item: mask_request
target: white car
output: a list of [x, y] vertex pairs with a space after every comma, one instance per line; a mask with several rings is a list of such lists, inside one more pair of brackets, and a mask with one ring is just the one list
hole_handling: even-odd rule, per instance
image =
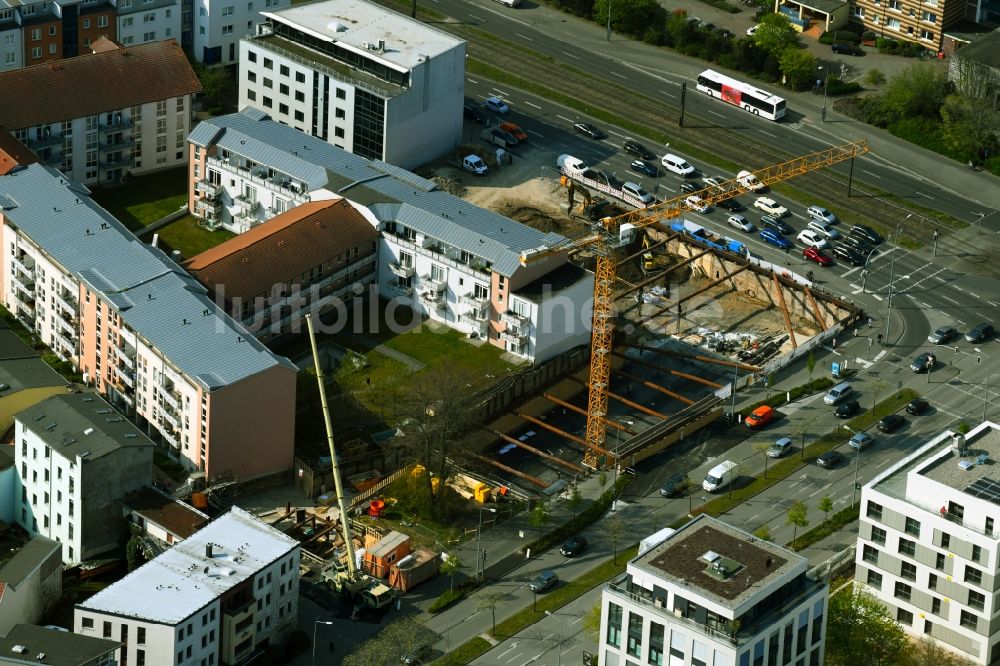
[[819, 233], [811, 229], [806, 229], [799, 233], [797, 240], [807, 246], [816, 248], [817, 249], [824, 249], [829, 245], [826, 239], [822, 237]]
[[502, 115], [509, 113], [509, 106], [498, 97], [494, 96], [490, 96], [485, 99], [483, 106], [489, 110]]
[[709, 212], [710, 208], [698, 195], [691, 195], [686, 198], [684, 203], [691, 210], [701, 213], [705, 213]]
[[759, 27], [759, 25], [756, 25], [752, 26], [746, 30], [746, 35], [752, 37], [755, 33]]
[[715, 187], [720, 187], [721, 184], [727, 180], [719, 175], [715, 177], [703, 177], [702, 180], [706, 186]]
[[783, 217], [789, 214], [789, 210], [772, 199], [768, 197], [758, 197], [754, 203], [754, 207], [759, 209], [770, 215], [777, 217]]
[[807, 214], [810, 218], [831, 224], [836, 224], [839, 220], [835, 215], [825, 208], [815, 205], [814, 205], [807, 208]]
[[828, 223], [816, 219], [812, 219], [807, 224], [808, 228], [815, 231], [828, 239], [833, 240], [839, 239], [841, 236], [840, 232], [834, 227]]
[[752, 232], [754, 229], [754, 225], [747, 220], [744, 216], [736, 214], [728, 217], [727, 222], [730, 226], [735, 228], [744, 232]]

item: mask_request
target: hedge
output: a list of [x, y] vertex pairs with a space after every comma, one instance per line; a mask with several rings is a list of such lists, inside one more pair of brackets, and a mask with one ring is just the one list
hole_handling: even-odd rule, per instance
[[575, 535], [595, 522], [609, 509], [612, 503], [617, 497], [632, 480], [632, 476], [627, 474], [619, 475], [615, 486], [607, 490], [595, 501], [583, 511], [568, 522], [563, 524], [522, 547], [523, 552], [530, 550], [537, 553], [543, 552]]
[[819, 525], [798, 536], [795, 540], [789, 542], [785, 546], [795, 551], [800, 551], [835, 533], [859, 518], [860, 501], [853, 506], [844, 508]]
[[477, 587], [476, 581], [465, 581], [456, 586], [445, 591], [428, 607], [428, 612], [433, 613], [437, 613], [449, 607], [466, 596]]
[[[794, 387], [788, 391], [792, 400], [796, 400], [804, 395], [815, 393], [831, 387], [834, 383], [829, 377], [818, 378], [799, 386]], [[773, 407], [778, 407], [786, 403], [786, 391], [779, 391], [772, 395], [751, 405], [743, 411], [749, 413], [758, 407], [765, 405]]]
[[859, 44], [861, 41], [861, 35], [853, 31], [847, 30], [838, 30], [831, 32], [827, 31], [822, 34], [818, 41], [823, 44], [846, 43]]

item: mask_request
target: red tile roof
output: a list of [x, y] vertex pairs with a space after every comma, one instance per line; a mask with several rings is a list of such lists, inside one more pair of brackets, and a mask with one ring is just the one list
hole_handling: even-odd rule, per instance
[[100, 53], [119, 49], [122, 47], [105, 36], [101, 36], [96, 40], [91, 43], [90, 48], [93, 53]]
[[322, 263], [333, 260], [339, 254], [379, 237], [373, 225], [345, 200], [326, 200], [305, 203], [190, 259], [184, 267], [212, 291], [223, 284], [225, 296], [247, 298], [270, 292], [274, 284], [289, 284]]
[[0, 128], [0, 176], [7, 175], [13, 169], [18, 166], [24, 166], [35, 163], [39, 161], [36, 155], [29, 149], [21, 143], [10, 133]]
[[16, 129], [71, 120], [77, 118], [200, 92], [202, 86], [179, 44], [171, 39], [71, 58], [0, 73], [0, 86], [6, 103], [0, 105], [0, 126]]

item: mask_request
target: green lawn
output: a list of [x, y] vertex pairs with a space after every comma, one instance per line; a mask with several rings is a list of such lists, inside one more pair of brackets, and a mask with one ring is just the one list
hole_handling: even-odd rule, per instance
[[187, 167], [183, 166], [173, 169], [167, 170], [144, 176], [132, 177], [128, 184], [111, 188], [94, 188], [93, 199], [110, 212], [130, 229], [136, 231], [179, 209], [187, 200]]
[[383, 343], [388, 347], [412, 357], [429, 366], [446, 360], [470, 372], [496, 375], [514, 367], [501, 359], [502, 350], [490, 344], [473, 345], [467, 340], [465, 335], [452, 329], [425, 323], [408, 333], [395, 336]]
[[159, 236], [171, 249], [180, 251], [185, 260], [235, 237], [234, 233], [224, 230], [210, 231], [198, 226], [198, 219], [190, 215], [186, 216], [162, 228], [158, 232]]

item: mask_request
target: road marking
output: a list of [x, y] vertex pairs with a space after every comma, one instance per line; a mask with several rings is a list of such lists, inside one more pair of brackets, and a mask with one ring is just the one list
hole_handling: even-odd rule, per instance
[[970, 291], [969, 294], [969, 295], [978, 300], [981, 300], [981, 297], [976, 294], [975, 294]]
[[989, 303], [995, 307], [1000, 307], [1000, 303], [999, 303], [992, 301], [988, 301]]
[[962, 325], [965, 326], [966, 324], [966, 322], [962, 320], [956, 318], [956, 321]]
[[525, 101], [524, 104], [531, 106], [537, 109], [541, 110], [541, 107], [530, 102]]
[[881, 176], [870, 171], [863, 169], [862, 168], [862, 172], [863, 172], [877, 178], [881, 179]]
[[563, 116], [557, 114], [557, 116], [556, 117], [571, 123], [575, 122], [574, 121], [570, 119]]
[[471, 78], [467, 77], [467, 81], [471, 82], [470, 83], [476, 84], [480, 83], [478, 81]]
[[582, 616], [575, 618], [570, 624], [572, 624], [570, 625], [576, 624], [582, 621]]
[[659, 92], [671, 98], [675, 99], [678, 97], [677, 96], [669, 92], [662, 90], [659, 91]]
[[861, 292], [862, 291], [862, 287], [856, 287], [855, 289], [850, 292], [852, 293], [850, 294], [855, 295]]
[[842, 277], [846, 277], [861, 269], [861, 268], [862, 267], [858, 266], [853, 268], [842, 274]]
[[[987, 316], [982, 314], [983, 313], [976, 313], [979, 317], [986, 321], [989, 321], [990, 319], [991, 318]], [[977, 349], [976, 351], [978, 352], [979, 350]]]
[[774, 138], [778, 138], [777, 135], [774, 134], [763, 130], [758, 130], [762, 133], [769, 136]]
[[478, 21], [484, 22], [487, 20], [484, 18], [482, 18], [475, 15], [471, 15], [470, 13], [469, 17], [474, 19]]
[[517, 654], [509, 660], [508, 659], [507, 663], [511, 663], [512, 662], [516, 659], [522, 655], [522, 653], [519, 653]]
[[517, 36], [520, 37], [530, 42], [533, 42], [533, 39], [519, 33], [514, 33], [516, 37]]
[[947, 296], [942, 295], [941, 297], [944, 299], [949, 301], [956, 305], [960, 305], [961, 304], [957, 301]]
[[497, 94], [498, 95], [502, 97], [508, 97], [509, 93], [496, 88], [492, 88]]
[[563, 51], [562, 54], [577, 60], [581, 60], [581, 58], [573, 54]]
[[917, 302], [922, 306], [922, 307], [930, 309], [931, 307], [930, 305], [924, 302], [920, 301]]
[[616, 76], [625, 80], [628, 80], [628, 77], [620, 73], [612, 71], [611, 73]]
[[710, 111], [709, 109], [708, 113], [724, 119], [727, 117], [722, 114], [711, 110]]
[[876, 299], [876, 300], [880, 302], [884, 300], [884, 298], [876, 294], [872, 294], [872, 297]]
[[515, 641], [508, 649], [498, 655], [498, 658], [501, 658], [511, 651], [517, 648], [517, 642]]
[[914, 190], [913, 194], [926, 198], [933, 200], [935, 198], [931, 196]]
[[873, 362], [877, 362], [878, 361], [887, 354], [887, 350], [882, 349], [875, 357], [874, 356]]
[[[622, 135], [612, 130], [609, 130], [609, 134], [611, 134], [619, 137], [623, 139], [627, 139], [628, 137], [624, 135]], [[618, 148], [618, 146], [615, 147]]]

